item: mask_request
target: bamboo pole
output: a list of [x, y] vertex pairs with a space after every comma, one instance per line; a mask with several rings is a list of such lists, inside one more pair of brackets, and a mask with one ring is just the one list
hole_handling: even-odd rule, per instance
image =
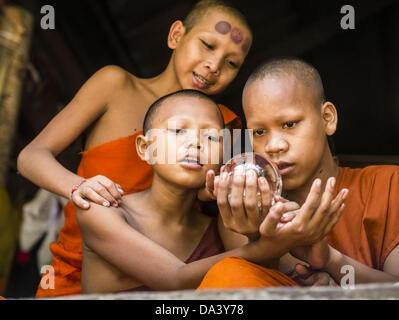
[[18, 237], [20, 216], [11, 203], [5, 186], [14, 136], [18, 117], [20, 100], [23, 83], [23, 72], [27, 64], [29, 48], [33, 25], [33, 18], [31, 14], [24, 9], [14, 6], [8, 6], [2, 5], [0, 13], [0, 295], [3, 293], [6, 287], [12, 265], [15, 250]]
[[0, 144], [2, 147], [0, 149], [0, 185], [4, 186], [5, 184], [10, 154], [12, 147], [11, 143], [13, 139], [18, 116], [19, 106], [23, 81], [23, 72], [26, 67], [33, 24], [33, 18], [31, 14], [25, 10], [21, 8], [13, 6], [3, 6], [0, 15]]

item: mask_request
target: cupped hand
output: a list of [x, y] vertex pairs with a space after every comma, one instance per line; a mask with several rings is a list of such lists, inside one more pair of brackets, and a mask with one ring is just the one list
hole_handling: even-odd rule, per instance
[[270, 210], [260, 227], [260, 233], [261, 237], [274, 241], [278, 244], [284, 244], [290, 250], [296, 247], [305, 246], [310, 246], [322, 240], [332, 229], [338, 221], [344, 209], [344, 201], [348, 193], [348, 189], [342, 189], [337, 196], [333, 199], [335, 178], [330, 178], [327, 182], [324, 192], [322, 192], [320, 179], [316, 179], [313, 184], [305, 202], [295, 215], [292, 220], [285, 223], [280, 222], [284, 212], [281, 202], [276, 203]]
[[[248, 237], [250, 241], [255, 240], [259, 237], [259, 228], [268, 213], [273, 202], [273, 196], [268, 183], [264, 177], [258, 177], [256, 173], [252, 170], [245, 171], [235, 170], [233, 174], [223, 174], [220, 178], [218, 182], [217, 201], [220, 214], [225, 227], [229, 230], [242, 234]], [[289, 201], [279, 197], [275, 197], [274, 200], [281, 202], [283, 211], [292, 213], [287, 215], [282, 221], [290, 221], [295, 214], [295, 210], [299, 209], [299, 205], [294, 202]], [[232, 188], [229, 195], [229, 187]]]

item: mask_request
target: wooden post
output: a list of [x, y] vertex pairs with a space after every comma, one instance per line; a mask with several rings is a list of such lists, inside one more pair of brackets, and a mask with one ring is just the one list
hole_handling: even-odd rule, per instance
[[17, 122], [23, 79], [24, 70], [28, 59], [30, 40], [32, 34], [33, 18], [31, 14], [24, 9], [14, 6], [10, 6], [2, 5], [0, 13], [0, 296], [6, 287], [13, 260], [19, 229], [19, 216], [10, 202], [5, 185], [10, 155]]

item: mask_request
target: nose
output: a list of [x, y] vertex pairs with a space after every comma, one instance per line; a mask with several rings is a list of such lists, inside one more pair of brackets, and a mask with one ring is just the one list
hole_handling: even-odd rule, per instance
[[219, 58], [215, 57], [209, 57], [205, 63], [206, 68], [212, 73], [216, 75], [219, 75], [220, 71], [220, 65], [221, 63]]
[[201, 150], [202, 148], [201, 140], [200, 138], [199, 131], [197, 132], [196, 133], [194, 129], [193, 131], [189, 138], [188, 143], [188, 148], [195, 148]]
[[272, 157], [281, 153], [288, 151], [289, 145], [287, 141], [282, 134], [272, 134], [266, 143], [265, 147], [265, 151], [268, 155]]

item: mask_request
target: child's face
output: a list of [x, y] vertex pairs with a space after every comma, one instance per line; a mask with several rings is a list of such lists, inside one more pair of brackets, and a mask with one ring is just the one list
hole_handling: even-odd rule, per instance
[[204, 185], [207, 171], [211, 169], [217, 171], [222, 160], [223, 145], [222, 138], [218, 136], [222, 128], [216, 108], [212, 102], [195, 97], [176, 97], [165, 101], [158, 113], [152, 124], [152, 128], [156, 130], [157, 137], [156, 146], [156, 162], [153, 166], [156, 174], [171, 183], [189, 188], [198, 188]]
[[327, 127], [322, 115], [324, 106], [316, 106], [310, 92], [292, 76], [282, 76], [278, 77], [267, 77], [262, 80], [256, 80], [243, 92], [243, 106], [248, 128], [253, 130], [253, 147], [255, 152], [265, 155], [277, 165], [282, 176], [284, 190], [294, 190], [313, 180], [320, 173], [328, 153], [328, 144], [325, 133], [332, 134]]
[[243, 63], [248, 52], [252, 41], [252, 37], [249, 31], [236, 19], [226, 13], [219, 11], [210, 11], [199, 24], [195, 25], [188, 33], [183, 36], [174, 53], [175, 55], [174, 60], [177, 77], [183, 89], [195, 89], [211, 95], [218, 93], [224, 90], [236, 76]]

